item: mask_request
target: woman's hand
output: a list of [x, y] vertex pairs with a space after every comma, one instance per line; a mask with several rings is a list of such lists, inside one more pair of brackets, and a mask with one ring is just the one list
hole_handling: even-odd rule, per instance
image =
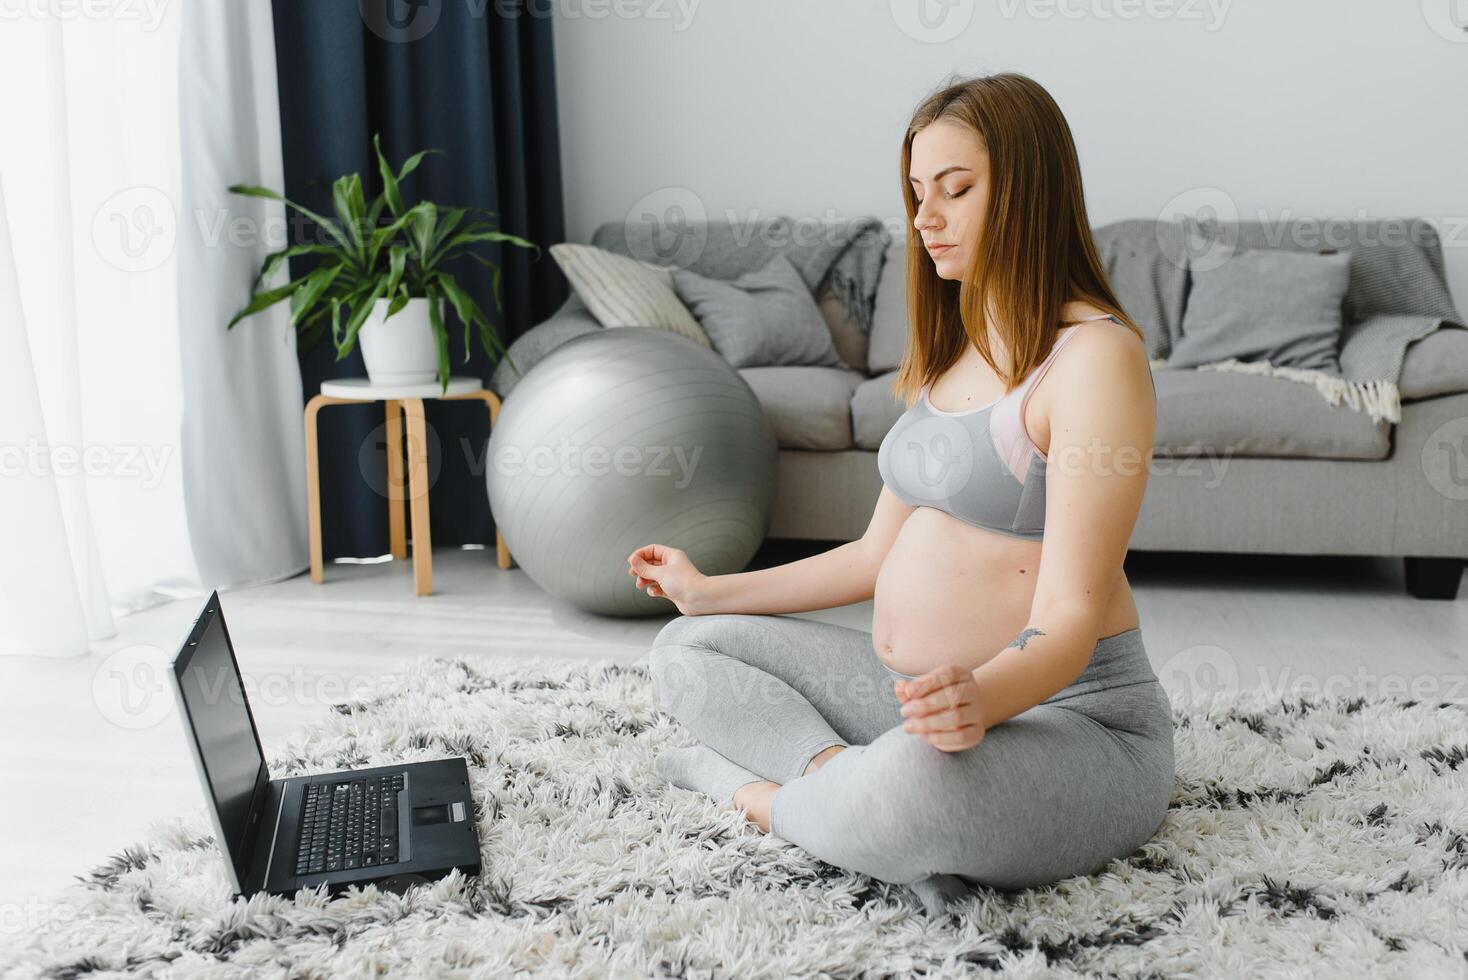
[[974, 747], [983, 739], [987, 726], [979, 700], [979, 688], [972, 672], [952, 665], [938, 668], [911, 680], [898, 680], [894, 691], [902, 705], [904, 731], [918, 734], [936, 748], [948, 752], [957, 752]]
[[682, 550], [658, 544], [649, 544], [636, 550], [628, 558], [628, 574], [635, 577], [637, 588], [646, 590], [648, 596], [669, 598], [683, 615], [699, 615], [702, 611], [702, 602], [708, 577], [700, 573]]

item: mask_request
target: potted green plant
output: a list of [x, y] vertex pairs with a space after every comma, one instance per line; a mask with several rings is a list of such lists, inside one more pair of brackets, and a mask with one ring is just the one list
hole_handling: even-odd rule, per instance
[[[309, 346], [329, 328], [339, 361], [348, 355], [360, 339], [369, 378], [376, 383], [427, 383], [436, 375], [446, 391], [451, 370], [444, 304], [452, 306], [464, 329], [465, 360], [469, 358], [472, 332], [476, 329], [483, 349], [492, 359], [508, 353], [479, 305], [446, 268], [454, 260], [467, 257], [488, 269], [497, 309], [502, 311], [500, 267], [474, 250], [480, 243], [497, 242], [540, 251], [533, 243], [499, 230], [479, 216], [492, 213], [464, 207], [441, 208], [427, 200], [407, 207], [400, 185], [434, 149], [413, 154], [394, 172], [374, 136], [373, 145], [382, 184], [381, 192], [369, 202], [359, 173], [346, 175], [333, 182], [333, 219], [313, 212], [265, 187], [231, 185], [231, 193], [279, 201], [313, 221], [324, 232], [325, 241], [291, 245], [267, 256], [254, 283], [250, 301], [229, 323], [230, 328], [243, 319], [288, 299], [291, 311], [290, 322]], [[278, 286], [268, 285], [292, 257], [314, 255], [321, 259], [309, 273]]]

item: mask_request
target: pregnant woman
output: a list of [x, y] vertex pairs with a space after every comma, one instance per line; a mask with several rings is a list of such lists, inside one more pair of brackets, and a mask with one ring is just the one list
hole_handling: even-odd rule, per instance
[[[1144, 343], [1111, 291], [1090, 233], [1073, 136], [1057, 105], [1039, 84], [1019, 74], [999, 74], [951, 84], [918, 106], [902, 143], [903, 194], [909, 221], [906, 261], [909, 337], [893, 390], [909, 406], [881, 443], [877, 463], [884, 485], [862, 538], [799, 562], [738, 574], [705, 577], [679, 550], [651, 543], [628, 557], [636, 586], [673, 602], [681, 614], [659, 632], [649, 658], [661, 705], [703, 744], [660, 755], [657, 769], [669, 781], [742, 809], [750, 821], [836, 866], [914, 887], [930, 911], [976, 884], [1012, 890], [1093, 872], [1149, 841], [1165, 816], [1175, 772], [1169, 701], [1148, 661], [1123, 561], [1143, 495], [1153, 445], [1155, 397]], [[875, 601], [872, 633], [785, 614], [868, 600]]]

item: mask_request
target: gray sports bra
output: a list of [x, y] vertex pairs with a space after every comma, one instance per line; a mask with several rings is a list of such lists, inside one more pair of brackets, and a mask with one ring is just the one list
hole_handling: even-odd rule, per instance
[[[877, 462], [882, 480], [905, 504], [935, 508], [976, 526], [1032, 541], [1044, 538], [1046, 458], [1028, 438], [1022, 419], [1031, 391], [1076, 330], [1075, 324], [1062, 329], [1046, 358], [1014, 389], [981, 408], [949, 413], [933, 406], [928, 396], [930, 385], [924, 387], [919, 400], [898, 419], [880, 444]], [[1108, 319], [1121, 323], [1115, 316], [1105, 315], [1076, 322]]]

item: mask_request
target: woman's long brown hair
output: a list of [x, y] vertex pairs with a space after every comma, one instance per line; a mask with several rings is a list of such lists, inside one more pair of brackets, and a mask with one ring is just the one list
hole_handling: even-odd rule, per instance
[[[1040, 84], [1020, 73], [1002, 73], [960, 81], [931, 94], [915, 110], [901, 146], [901, 179], [907, 216], [906, 285], [908, 327], [905, 354], [891, 390], [910, 406], [924, 385], [943, 375], [972, 343], [1010, 391], [1044, 359], [1055, 340], [1064, 304], [1074, 297], [1115, 316], [1142, 337], [1115, 297], [1096, 248], [1087, 217], [1078, 158], [1070, 128], [1056, 102]], [[913, 137], [939, 118], [970, 128], [988, 152], [991, 173], [987, 211], [970, 267], [959, 283], [939, 278], [914, 224], [919, 204], [909, 180]], [[996, 332], [1011, 353], [1009, 365], [997, 365], [989, 344], [985, 309], [994, 311]]]

